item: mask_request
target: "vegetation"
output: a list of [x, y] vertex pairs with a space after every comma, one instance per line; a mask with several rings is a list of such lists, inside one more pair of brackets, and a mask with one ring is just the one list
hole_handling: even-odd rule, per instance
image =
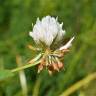
[[[82, 85], [73, 92], [72, 92], [70, 96], [96, 96], [96, 63], [96, 8], [96, 1], [94, 0], [0, 0], [0, 96], [65, 96], [64, 94], [68, 88], [71, 90], [70, 86], [73, 86], [72, 89], [74, 89], [74, 83], [78, 84], [79, 80], [83, 81], [78, 85]], [[30, 44], [34, 47], [34, 43], [32, 39], [29, 35], [29, 31], [33, 30], [32, 29], [32, 22], [34, 25], [37, 18], [37, 16], [41, 18], [46, 15], [50, 15], [56, 17], [57, 17], [58, 15], [59, 21], [64, 23], [63, 29], [67, 30], [66, 31], [66, 35], [65, 38], [67, 38], [71, 37], [75, 35], [75, 39], [71, 48], [70, 52], [64, 56], [64, 63], [65, 69], [50, 76], [46, 70], [44, 70], [39, 74], [37, 74], [37, 68], [36, 66], [28, 68], [24, 70], [18, 71], [16, 72], [12, 69], [22, 66], [26, 65], [29, 60], [36, 56], [38, 52], [35, 52], [29, 49], [28, 46]], [[93, 74], [91, 78], [89, 74]], [[85, 76], [89, 75], [89, 77], [88, 78]], [[81, 79], [86, 78], [83, 80]]]

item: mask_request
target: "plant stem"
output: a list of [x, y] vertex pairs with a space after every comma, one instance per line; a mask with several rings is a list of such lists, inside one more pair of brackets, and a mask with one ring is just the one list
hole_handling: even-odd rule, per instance
[[73, 85], [63, 92], [60, 96], [69, 96], [70, 95], [83, 86], [87, 84], [93, 80], [96, 79], [96, 72], [92, 74], [91, 74], [78, 82]]
[[15, 72], [28, 68], [36, 65], [40, 63], [40, 60], [36, 62], [35, 63], [26, 65], [18, 68], [12, 69], [11, 72]]

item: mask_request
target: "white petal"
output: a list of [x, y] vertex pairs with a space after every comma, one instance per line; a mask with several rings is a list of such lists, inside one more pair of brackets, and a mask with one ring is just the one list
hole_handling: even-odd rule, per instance
[[72, 44], [71, 44], [75, 37], [73, 37], [66, 43], [68, 44], [66, 44], [59, 49], [60, 50], [68, 49]]
[[32, 32], [29, 32], [29, 36], [33, 37], [32, 36]]

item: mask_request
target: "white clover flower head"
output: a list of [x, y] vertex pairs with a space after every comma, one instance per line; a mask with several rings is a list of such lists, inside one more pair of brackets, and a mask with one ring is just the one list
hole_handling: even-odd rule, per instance
[[[40, 55], [38, 55], [34, 60], [33, 58], [30, 62], [29, 60], [29, 63], [34, 63], [32, 62], [37, 60], [37, 62], [40, 58], [40, 61], [38, 65], [38, 72], [39, 74], [41, 70], [42, 71], [44, 68], [48, 69], [49, 74], [51, 74], [56, 71], [60, 72], [59, 71], [64, 67], [64, 65], [60, 58], [62, 58], [65, 54], [67, 51], [68, 53], [70, 46], [71, 48], [72, 42], [74, 39], [74, 37], [71, 38], [65, 45], [61, 46], [58, 47], [58, 46], [61, 42], [63, 39], [66, 32], [64, 32], [66, 31], [62, 29], [63, 23], [60, 24], [58, 21], [58, 19], [50, 16], [45, 16], [47, 17], [43, 17], [42, 20], [38, 20], [40, 19], [38, 17], [36, 23], [34, 26], [32, 24], [33, 28], [33, 31], [31, 32], [29, 32], [29, 34], [33, 39], [36, 43], [36, 44], [40, 45], [43, 44], [47, 46], [46, 48], [45, 46], [41, 48]], [[57, 45], [56, 48], [58, 48], [54, 50], [55, 45]], [[41, 50], [44, 48], [46, 50]], [[34, 49], [34, 47], [30, 48], [33, 49]], [[36, 49], [37, 51], [37, 48]]]
[[36, 23], [33, 27], [33, 32], [29, 32], [29, 35], [33, 38], [36, 43], [36, 44], [40, 44], [42, 42], [49, 47], [50, 47], [54, 40], [54, 42], [59, 42], [63, 39], [65, 34], [65, 30], [62, 29], [63, 23], [60, 24], [58, 21], [58, 19], [50, 16], [45, 16], [47, 17], [43, 17], [41, 21], [40, 21], [38, 17]]

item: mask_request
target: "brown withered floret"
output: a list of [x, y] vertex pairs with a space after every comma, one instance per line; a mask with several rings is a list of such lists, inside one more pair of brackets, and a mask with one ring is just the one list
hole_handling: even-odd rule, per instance
[[45, 58], [43, 58], [42, 57], [41, 62], [38, 66], [38, 73], [40, 73], [43, 69], [46, 63], [45, 60]]
[[49, 74], [52, 75], [52, 73], [57, 72], [55, 71], [59, 72], [62, 68], [63, 70], [64, 64], [60, 61], [59, 57], [56, 56], [51, 54], [52, 55], [48, 54], [47, 56], [43, 57], [42, 56], [41, 62], [38, 66], [38, 73], [40, 73], [43, 69], [44, 68], [48, 69]]

